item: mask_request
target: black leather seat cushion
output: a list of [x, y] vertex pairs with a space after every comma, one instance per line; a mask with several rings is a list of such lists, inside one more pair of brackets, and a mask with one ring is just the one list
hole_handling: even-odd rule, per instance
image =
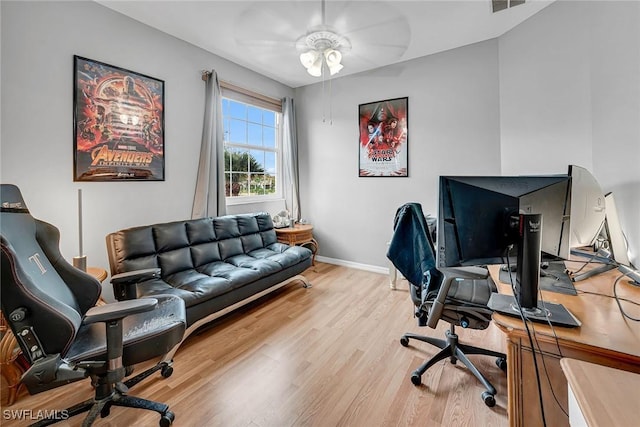
[[[159, 295], [154, 297], [158, 302], [158, 309], [129, 316], [123, 319], [123, 365], [130, 366], [153, 358], [168, 351], [181, 341], [185, 330], [185, 324], [184, 320], [186, 316], [184, 304], [182, 300], [173, 296]], [[71, 362], [90, 360], [106, 360], [106, 347], [105, 326], [102, 322], [84, 325], [79, 328], [76, 338], [69, 350], [63, 357]]]

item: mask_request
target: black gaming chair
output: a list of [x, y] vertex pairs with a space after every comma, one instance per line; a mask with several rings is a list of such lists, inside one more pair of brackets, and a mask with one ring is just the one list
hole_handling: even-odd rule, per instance
[[422, 374], [436, 363], [447, 358], [454, 364], [459, 360], [473, 373], [486, 389], [482, 394], [482, 399], [488, 407], [494, 406], [496, 390], [492, 385], [467, 357], [467, 355], [486, 355], [496, 357], [496, 365], [506, 371], [506, 354], [460, 343], [455, 332], [455, 326], [482, 330], [487, 328], [491, 320], [492, 310], [486, 306], [491, 294], [497, 290], [486, 269], [477, 267], [436, 268], [434, 246], [420, 203], [408, 203], [398, 209], [394, 222], [394, 232], [387, 255], [394, 265], [410, 283], [409, 288], [419, 325], [435, 329], [440, 319], [450, 323], [451, 327], [446, 333], [446, 340], [408, 333], [402, 336], [400, 343], [406, 347], [411, 339], [429, 343], [439, 348], [440, 352], [425, 362], [412, 373], [411, 380], [414, 385], [420, 385]]
[[[64, 260], [59, 250], [59, 231], [54, 226], [33, 218], [30, 214], [17, 187], [13, 185], [1, 184], [1, 303], [3, 312], [30, 366], [21, 378], [31, 395], [89, 377], [95, 389], [95, 397], [72, 407], [65, 412], [65, 417], [89, 411], [82, 426], [90, 426], [98, 415], [106, 417], [113, 405], [153, 410], [160, 414], [160, 426], [169, 426], [175, 417], [167, 405], [126, 395], [127, 389], [145, 376], [140, 376], [122, 382], [132, 365], [161, 356], [181, 341], [185, 328], [185, 309], [182, 299], [170, 296], [159, 296], [96, 306], [101, 290], [101, 284], [91, 276], [73, 267]], [[61, 419], [50, 418], [35, 424], [40, 426], [52, 424]]]

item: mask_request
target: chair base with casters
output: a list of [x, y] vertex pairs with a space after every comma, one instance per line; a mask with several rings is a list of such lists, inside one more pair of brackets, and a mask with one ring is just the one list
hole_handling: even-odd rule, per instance
[[490, 324], [493, 310], [488, 307], [489, 298], [496, 288], [485, 267], [437, 267], [433, 239], [420, 205], [416, 203], [407, 203], [398, 209], [394, 222], [394, 231], [387, 254], [388, 258], [410, 283], [409, 289], [419, 326], [427, 326], [435, 330], [440, 319], [450, 324], [445, 340], [407, 333], [400, 340], [401, 345], [408, 346], [411, 339], [429, 343], [441, 349], [434, 357], [428, 360], [412, 373], [411, 380], [414, 385], [420, 385], [422, 375], [434, 364], [448, 357], [453, 364], [461, 360], [483, 385], [487, 390], [481, 394], [485, 404], [490, 407], [495, 405], [496, 388], [480, 373], [466, 355], [485, 355], [497, 357], [496, 365], [506, 371], [506, 355], [492, 350], [461, 344], [455, 331], [456, 326], [479, 330], [485, 330]]
[[[154, 411], [160, 414], [159, 427], [167, 427], [171, 425], [175, 418], [174, 412], [169, 411], [169, 406], [165, 404], [127, 395], [128, 390], [160, 369], [162, 377], [167, 378], [173, 374], [173, 368], [170, 363], [160, 362], [147, 370], [121, 383], [112, 384], [106, 383], [99, 378], [92, 378], [92, 384], [95, 388], [95, 396], [92, 398], [68, 408], [64, 412], [69, 418], [89, 411], [82, 426], [89, 426], [97, 419], [98, 414], [102, 418], [109, 416], [111, 406], [117, 406], [149, 410]], [[61, 421], [57, 418], [46, 418], [30, 426], [32, 427], [40, 427], [54, 424]], [[130, 368], [125, 369], [130, 374]]]
[[[92, 425], [99, 416], [103, 418], [108, 416], [112, 406], [116, 406], [141, 409], [154, 411], [160, 414], [159, 427], [169, 427], [175, 419], [174, 413], [170, 411], [167, 404], [127, 395], [128, 387], [122, 383], [115, 384], [103, 383], [97, 386], [94, 398], [85, 401], [66, 409], [63, 413], [70, 417], [87, 412], [88, 413], [82, 424], [83, 427]], [[50, 418], [31, 425], [31, 427], [41, 427], [51, 425], [60, 421], [60, 418]]]
[[401, 345], [405, 347], [409, 346], [410, 339], [416, 340], [428, 343], [440, 349], [436, 355], [426, 361], [411, 373], [411, 382], [418, 387], [422, 382], [422, 375], [432, 366], [438, 362], [450, 357], [450, 362], [455, 365], [458, 359], [468, 368], [483, 385], [487, 390], [480, 395], [485, 404], [489, 407], [495, 406], [495, 399], [496, 389], [466, 356], [469, 355], [483, 355], [496, 357], [496, 365], [505, 372], [506, 370], [506, 358], [505, 354], [486, 349], [460, 343], [457, 335], [455, 332], [455, 325], [451, 325], [451, 327], [446, 333], [446, 340], [409, 333], [404, 334], [400, 340]]

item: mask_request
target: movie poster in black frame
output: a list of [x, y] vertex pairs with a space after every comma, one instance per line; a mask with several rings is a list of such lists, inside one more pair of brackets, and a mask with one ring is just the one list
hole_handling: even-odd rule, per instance
[[359, 177], [408, 177], [408, 97], [404, 97], [368, 103], [359, 105]]
[[164, 81], [119, 67], [74, 55], [74, 181], [164, 181], [165, 160], [164, 153]]

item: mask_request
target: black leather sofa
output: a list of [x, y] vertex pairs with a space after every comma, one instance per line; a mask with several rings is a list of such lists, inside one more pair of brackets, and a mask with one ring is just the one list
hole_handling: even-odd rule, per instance
[[[119, 300], [158, 295], [174, 295], [183, 299], [186, 307], [187, 327], [183, 341], [197, 328], [237, 308], [293, 281], [301, 281], [306, 288], [310, 284], [301, 273], [312, 265], [311, 250], [301, 247], [278, 243], [271, 217], [265, 213], [255, 213], [179, 221], [130, 228], [111, 233], [106, 238], [114, 295]], [[162, 358], [169, 362], [179, 347], [179, 344]]]

